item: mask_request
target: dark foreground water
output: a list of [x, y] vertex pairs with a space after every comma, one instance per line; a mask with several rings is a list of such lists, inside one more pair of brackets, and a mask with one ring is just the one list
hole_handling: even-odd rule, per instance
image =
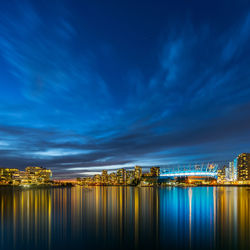
[[114, 187], [93, 187], [89, 188], [76, 187], [72, 188], [38, 189], [13, 190], [6, 188], [0, 188], [0, 249], [129, 249], [250, 249], [250, 188], [244, 187], [205, 187], [183, 188], [152, 188]]

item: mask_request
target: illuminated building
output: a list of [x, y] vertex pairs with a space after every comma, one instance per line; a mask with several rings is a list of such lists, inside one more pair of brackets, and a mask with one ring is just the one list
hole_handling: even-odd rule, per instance
[[88, 177], [84, 178], [84, 183], [85, 185], [89, 185], [93, 184], [93, 179], [91, 177]]
[[226, 170], [229, 168], [226, 166], [222, 166], [224, 167], [218, 170], [218, 175], [217, 182], [220, 183], [224, 183], [226, 179]]
[[101, 184], [101, 181], [102, 179], [100, 174], [96, 174], [96, 176], [95, 174], [93, 178], [94, 184], [99, 185]]
[[93, 183], [93, 179], [90, 177], [85, 177], [81, 178], [77, 178], [77, 184], [80, 185], [84, 186], [87, 185], [91, 185]]
[[83, 185], [83, 178], [78, 178], [80, 177], [76, 178], [77, 184], [79, 185]]
[[102, 173], [101, 177], [102, 181], [102, 182], [104, 185], [108, 184], [108, 174], [107, 170], [103, 170]]
[[126, 171], [126, 184], [129, 185], [134, 184], [135, 176], [135, 171], [133, 170], [129, 170], [131, 171]]
[[115, 173], [111, 173], [110, 175], [109, 173], [108, 180], [108, 184], [111, 185], [117, 184], [117, 177]]
[[118, 169], [117, 172], [117, 180], [118, 184], [125, 184], [126, 180], [126, 170], [122, 168], [123, 169]]
[[158, 167], [151, 167], [150, 169], [150, 173], [152, 177], [159, 177], [160, 175], [160, 168]]
[[225, 177], [227, 181], [233, 182], [237, 181], [237, 162], [235, 162], [235, 160], [231, 162], [229, 162], [229, 167], [225, 174]]
[[17, 169], [1, 168], [0, 171], [0, 180], [1, 184], [11, 184], [15, 185], [32, 184], [41, 184], [48, 183], [52, 175], [52, 174], [51, 170], [45, 168], [39, 167], [27, 167], [24, 172]]
[[228, 181], [230, 177], [229, 167], [228, 166], [225, 170], [225, 181]]
[[192, 177], [196, 176], [198, 177], [213, 178], [217, 178], [217, 170], [218, 166], [216, 164], [214, 168], [210, 168], [208, 164], [207, 166], [203, 166], [200, 168], [199, 169], [194, 166], [178, 168], [165, 168], [161, 169], [161, 171], [160, 176], [163, 177], [173, 178], [174, 177]]
[[135, 166], [135, 179], [140, 180], [140, 179], [142, 176], [142, 168], [139, 166]]
[[85, 177], [81, 178], [77, 178], [76, 181], [77, 179], [77, 184], [80, 185], [86, 185], [86, 179], [88, 178], [83, 178]]
[[236, 158], [234, 162], [237, 163], [237, 167], [238, 173], [237, 172], [238, 181], [242, 182], [249, 181], [250, 181], [250, 153], [242, 153]]
[[21, 185], [30, 184], [34, 183], [34, 179], [32, 178], [28, 178], [30, 177], [27, 172], [23, 171], [19, 171], [15, 173], [14, 173], [12, 178], [13, 180], [13, 185], [18, 185], [23, 184]]
[[204, 185], [216, 184], [216, 180], [218, 172], [217, 171], [218, 166], [215, 163], [214, 167], [211, 167], [211, 164], [206, 164], [208, 165], [203, 165], [199, 168], [197, 168], [197, 165], [186, 167], [178, 168], [165, 168], [161, 169], [160, 177], [163, 181], [164, 178], [167, 182], [170, 179], [175, 179], [176, 184], [177, 183], [196, 184], [206, 184]]
[[158, 178], [160, 175], [160, 168], [158, 167], [151, 167], [150, 170], [150, 172], [143, 173], [141, 179], [141, 185], [144, 186], [153, 186], [158, 185], [158, 182], [159, 178]]
[[2, 183], [9, 184], [7, 183], [12, 182], [12, 178], [15, 173], [19, 171], [18, 169], [4, 168], [0, 168], [0, 180]]
[[51, 170], [42, 167], [34, 166], [30, 166], [25, 168], [25, 172], [30, 176], [28, 177], [34, 181], [32, 182], [38, 182], [42, 183], [44, 182], [48, 182], [52, 176], [52, 174]]
[[238, 173], [237, 162], [237, 158], [233, 161], [232, 176], [233, 181], [237, 181], [238, 177]]

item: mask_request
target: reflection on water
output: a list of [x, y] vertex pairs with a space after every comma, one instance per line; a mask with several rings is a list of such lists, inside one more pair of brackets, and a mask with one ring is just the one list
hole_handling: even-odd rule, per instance
[[72, 188], [38, 189], [15, 190], [6, 188], [0, 188], [0, 249], [7, 249], [97, 249], [116, 249], [120, 248], [133, 249], [139, 248], [143, 249], [175, 249], [179, 248], [192, 249], [249, 249], [250, 243], [250, 188], [242, 187], [205, 187], [183, 188], [144, 188], [122, 187], [93, 187], [89, 188], [76, 187]]

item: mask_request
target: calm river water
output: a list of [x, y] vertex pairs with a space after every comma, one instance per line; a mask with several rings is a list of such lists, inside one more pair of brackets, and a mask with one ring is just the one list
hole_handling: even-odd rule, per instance
[[222, 187], [162, 188], [106, 187], [92, 187], [88, 188], [78, 187], [71, 188], [33, 189], [13, 190], [9, 188], [0, 188], [0, 249], [124, 249], [250, 249], [250, 187]]

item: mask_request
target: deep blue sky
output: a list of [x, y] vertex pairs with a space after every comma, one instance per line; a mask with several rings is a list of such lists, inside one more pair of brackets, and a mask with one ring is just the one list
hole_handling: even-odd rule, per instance
[[23, 168], [28, 165], [42, 165], [52, 169], [56, 175], [76, 176], [81, 173], [98, 171], [103, 168], [114, 169], [123, 166], [144, 165], [172, 165], [208, 162], [217, 162], [221, 164], [233, 159], [238, 153], [250, 151], [250, 1], [244, 1], [159, 1], [13, 1], [1, 1], [0, 30], [0, 165], [4, 167], [14, 167]]

